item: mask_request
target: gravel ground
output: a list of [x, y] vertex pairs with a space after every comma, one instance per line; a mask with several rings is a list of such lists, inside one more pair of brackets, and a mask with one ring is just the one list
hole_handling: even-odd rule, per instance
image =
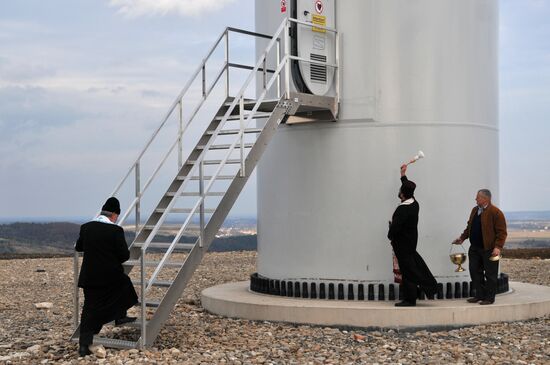
[[[162, 331], [153, 348], [147, 351], [106, 349], [104, 357], [91, 356], [78, 358], [76, 345], [68, 342], [72, 326], [72, 260], [67, 258], [0, 260], [0, 363], [27, 364], [84, 364], [88, 363], [111, 364], [271, 364], [347, 364], [370, 363], [437, 364], [550, 364], [550, 317], [530, 321], [484, 325], [446, 331], [397, 332], [393, 331], [374, 332], [228, 319], [206, 313], [200, 306], [200, 291], [207, 287], [225, 282], [246, 280], [255, 269], [256, 254], [252, 252], [233, 253], [209, 253]], [[514, 280], [550, 286], [550, 260], [502, 260], [502, 270]], [[105, 334], [123, 337], [134, 336], [133, 329], [105, 327]], [[52, 302], [54, 307], [44, 310], [35, 309], [35, 303]]]

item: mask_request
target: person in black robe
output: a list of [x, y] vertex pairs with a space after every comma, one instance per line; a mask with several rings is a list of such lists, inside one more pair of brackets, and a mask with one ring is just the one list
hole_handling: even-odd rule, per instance
[[122, 263], [129, 259], [129, 252], [126, 242], [123, 228], [115, 224], [120, 212], [120, 203], [116, 198], [110, 197], [103, 206], [101, 213], [96, 219], [81, 226], [79, 237], [75, 246], [76, 251], [83, 252], [83, 260], [78, 282], [78, 286], [84, 289], [84, 303], [81, 317], [79, 343], [79, 355], [84, 356], [90, 354], [89, 345], [93, 344], [93, 335], [99, 333], [103, 325], [114, 320], [117, 325], [134, 321], [136, 317], [127, 317], [127, 310], [138, 302], [137, 294], [129, 277], [125, 274]]
[[402, 276], [402, 284], [400, 290], [403, 290], [403, 301], [395, 304], [395, 306], [415, 306], [417, 297], [417, 287], [424, 291], [428, 298], [433, 298], [437, 290], [437, 282], [424, 261], [416, 250], [418, 238], [418, 228], [419, 205], [414, 197], [415, 183], [407, 179], [406, 175], [407, 165], [401, 166], [401, 180], [402, 184], [398, 195], [401, 201], [400, 205], [396, 209], [389, 224], [389, 229], [388, 236], [398, 261], [399, 266]]

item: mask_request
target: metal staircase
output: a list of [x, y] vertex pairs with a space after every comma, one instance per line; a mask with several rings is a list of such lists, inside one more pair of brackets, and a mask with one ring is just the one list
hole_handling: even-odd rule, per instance
[[[135, 197], [119, 219], [121, 226], [134, 211], [136, 236], [130, 247], [130, 259], [124, 264], [127, 274], [140, 274], [132, 280], [138, 289], [140, 300], [140, 320], [130, 325], [137, 328], [139, 337], [132, 341], [95, 336], [94, 343], [117, 348], [141, 348], [151, 346], [194, 273], [261, 157], [281, 124], [293, 116], [306, 115], [310, 119], [318, 113], [326, 118], [327, 111], [336, 119], [338, 104], [338, 90], [333, 98], [295, 93], [290, 90], [290, 63], [294, 61], [316, 63], [337, 69], [336, 76], [338, 80], [338, 56], [335, 65], [300, 58], [290, 54], [289, 28], [292, 21], [308, 28], [313, 25], [286, 18], [273, 36], [231, 28], [225, 30], [174, 102], [156, 130], [127, 173], [111, 195], [116, 196], [123, 185], [134, 180]], [[176, 138], [145, 183], [141, 184], [140, 166], [152, 143], [175, 114], [179, 120]], [[255, 65], [251, 66], [229, 62], [229, 33], [236, 33], [258, 39], [268, 39], [269, 43]], [[166, 162], [177, 152], [178, 171], [143, 225], [140, 220], [142, 199]], [[217, 85], [225, 87], [225, 97], [214, 116], [206, 123], [197, 116]], [[225, 61], [208, 87], [206, 81], [206, 66], [215, 51], [220, 48], [224, 40]], [[79, 269], [79, 253], [74, 254], [74, 326], [73, 341], [78, 341], [80, 304], [77, 284]], [[183, 161], [183, 138], [191, 125], [204, 131], [187, 157]], [[230, 96], [230, 72], [232, 68], [251, 70], [235, 97]], [[201, 82], [202, 96], [186, 121], [182, 109], [191, 103], [188, 91], [196, 80]], [[245, 98], [246, 91], [259, 95], [256, 99]], [[338, 33], [333, 29], [325, 28], [327, 32], [334, 32], [338, 45]], [[220, 81], [225, 74], [225, 82]]]

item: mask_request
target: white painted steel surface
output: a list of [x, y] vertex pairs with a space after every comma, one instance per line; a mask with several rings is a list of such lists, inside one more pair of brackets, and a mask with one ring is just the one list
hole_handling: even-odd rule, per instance
[[[420, 204], [419, 249], [439, 282], [469, 280], [469, 271], [456, 274], [448, 256], [451, 241], [463, 230], [477, 189], [490, 188], [498, 205], [498, 149], [497, 72], [498, 4], [496, 0], [419, 0], [412, 2], [393, 0], [336, 0], [336, 27], [342, 33], [341, 56], [342, 68], [340, 120], [335, 123], [281, 126], [259, 165], [258, 180], [258, 274], [275, 279], [325, 279], [366, 282], [393, 282], [391, 251], [387, 237], [387, 222], [398, 203], [399, 167], [422, 149], [426, 154], [426, 158], [409, 167], [408, 177], [418, 184], [416, 196]], [[276, 0], [257, 0], [256, 5], [256, 32], [273, 33], [282, 16]]]

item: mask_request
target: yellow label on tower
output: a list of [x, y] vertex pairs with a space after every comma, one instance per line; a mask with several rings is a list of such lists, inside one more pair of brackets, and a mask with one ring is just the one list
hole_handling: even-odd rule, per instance
[[[326, 16], [322, 15], [313, 14], [312, 17], [312, 22], [314, 25], [318, 25], [326, 27]], [[322, 33], [326, 33], [326, 30], [321, 28], [316, 27], [312, 27], [312, 31]]]

